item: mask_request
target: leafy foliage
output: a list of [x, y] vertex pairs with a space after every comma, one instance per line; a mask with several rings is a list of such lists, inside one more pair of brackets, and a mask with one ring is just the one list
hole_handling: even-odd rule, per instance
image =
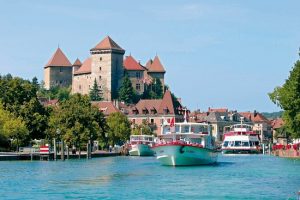
[[129, 139], [131, 130], [130, 129], [130, 122], [127, 117], [123, 114], [119, 112], [117, 112], [109, 115], [107, 119], [108, 131], [108, 136], [109, 142], [111, 145], [118, 144], [122, 144], [126, 142]]
[[272, 93], [269, 93], [269, 96], [272, 101], [279, 106], [284, 110], [283, 117], [287, 131], [291, 133], [293, 138], [299, 138], [300, 136], [300, 61], [298, 60], [293, 67], [289, 77], [283, 85], [282, 87], [276, 87]]
[[143, 99], [162, 99], [163, 97], [164, 92], [163, 91], [163, 87], [161, 82], [160, 79], [154, 79], [153, 83], [149, 85], [145, 85], [145, 90], [143, 95]]
[[25, 124], [22, 120], [21, 118], [18, 118], [8, 111], [4, 110], [3, 106], [1, 104], [0, 107], [0, 137], [3, 143], [6, 139], [7, 142], [9, 139], [15, 140], [17, 148], [18, 148], [19, 144], [23, 144], [29, 133], [27, 128]]
[[58, 99], [60, 101], [68, 100], [70, 98], [71, 88], [72, 87], [62, 87], [56, 86], [52, 87], [48, 90], [45, 89], [42, 82], [39, 88], [38, 95], [39, 97], [43, 97], [49, 99]]
[[[98, 139], [103, 140], [105, 134], [106, 126], [103, 114], [95, 107], [91, 106], [90, 100], [88, 96], [83, 96], [79, 94], [76, 94], [71, 96], [69, 100], [62, 102], [59, 107], [55, 108], [52, 113], [49, 122], [49, 128], [47, 131], [47, 137], [52, 138], [56, 137], [57, 138], [62, 137], [66, 141], [68, 145], [74, 144], [80, 148], [81, 144], [86, 143], [89, 139], [93, 140]], [[57, 130], [59, 130], [60, 135], [57, 134]]]
[[134, 135], [152, 135], [154, 134], [147, 122], [146, 120], [143, 120], [142, 124], [139, 125], [135, 124], [131, 131], [131, 134]]

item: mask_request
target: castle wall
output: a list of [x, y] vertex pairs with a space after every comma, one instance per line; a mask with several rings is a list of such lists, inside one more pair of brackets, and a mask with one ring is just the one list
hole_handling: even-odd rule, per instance
[[78, 75], [74, 75], [73, 80], [72, 89], [72, 93], [79, 93], [85, 95], [85, 94], [89, 94], [90, 90], [93, 86], [93, 80], [91, 74], [80, 74]]
[[[140, 94], [142, 94], [144, 91], [144, 72], [142, 71], [137, 71], [129, 70], [131, 71], [127, 71], [128, 76], [132, 84], [132, 87]], [[138, 91], [138, 88], [137, 83], [138, 85], [139, 83], [140, 88]]]
[[46, 89], [50, 89], [50, 88], [55, 86], [64, 87], [68, 87], [72, 85], [72, 67], [47, 67], [44, 71], [45, 87]]

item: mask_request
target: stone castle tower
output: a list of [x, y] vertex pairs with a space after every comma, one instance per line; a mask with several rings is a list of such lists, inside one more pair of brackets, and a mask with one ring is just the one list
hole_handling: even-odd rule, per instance
[[122, 48], [108, 36], [107, 36], [93, 48], [90, 51], [90, 56], [82, 62], [77, 58], [73, 66], [59, 47], [44, 68], [45, 79], [44, 77], [45, 84], [45, 88], [49, 89], [54, 86], [67, 87], [72, 86], [72, 93], [88, 94], [93, 86], [95, 79], [96, 81], [104, 101], [110, 101], [117, 98], [118, 91], [121, 86], [123, 78], [126, 72], [132, 84], [132, 86], [138, 94], [143, 94], [146, 86], [149, 86], [157, 80], [155, 79], [160, 79], [164, 88], [164, 76], [166, 72], [157, 55], [153, 60], [151, 58], [144, 67], [139, 61], [138, 63], [131, 55], [124, 57], [125, 50]]
[[117, 44], [108, 36], [105, 38], [93, 48], [90, 50], [91, 56], [91, 75], [92, 81], [96, 80], [98, 85], [102, 87], [102, 90], [104, 99], [109, 100], [115, 99], [117, 97], [118, 89], [120, 88], [123, 75], [124, 75], [123, 62], [123, 56], [126, 51]]
[[72, 65], [60, 48], [57, 48], [56, 52], [53, 55], [45, 66], [44, 69], [44, 77], [45, 89], [49, 89], [56, 86], [63, 87], [68, 87], [73, 84], [72, 83]]

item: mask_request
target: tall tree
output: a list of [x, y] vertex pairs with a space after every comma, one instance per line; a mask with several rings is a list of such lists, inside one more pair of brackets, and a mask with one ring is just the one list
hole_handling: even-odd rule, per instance
[[3, 106], [1, 104], [0, 106], [0, 138], [2, 138], [2, 140], [10, 140], [15, 141], [16, 146], [18, 150], [18, 148], [20, 144], [24, 144], [26, 137], [27, 139], [28, 134], [28, 130], [23, 120], [20, 118], [15, 117], [13, 114], [8, 111], [4, 110]]
[[97, 83], [96, 79], [95, 78], [93, 86], [90, 91], [89, 93], [91, 101], [101, 101], [103, 99], [100, 93], [101, 92]]
[[281, 87], [276, 87], [272, 93], [269, 93], [269, 96], [272, 101], [279, 106], [284, 110], [283, 117], [285, 124], [286, 129], [287, 127], [287, 132], [290, 132], [294, 138], [299, 138], [300, 136], [300, 61], [298, 60], [290, 72], [289, 78], [286, 81]]
[[120, 101], [124, 101], [127, 104], [133, 103], [134, 95], [134, 90], [132, 86], [131, 82], [128, 76], [126, 74], [123, 79], [122, 85], [119, 91], [119, 99]]
[[[76, 145], [80, 150], [81, 145], [86, 143], [89, 140], [100, 139], [103, 137], [105, 129], [105, 122], [103, 114], [95, 107], [91, 106], [90, 100], [88, 96], [83, 96], [79, 94], [74, 94], [67, 100], [61, 103], [59, 107], [55, 108], [52, 113], [49, 121], [49, 128], [47, 131], [47, 137], [50, 139], [54, 138], [54, 137], [59, 139], [63, 138], [69, 145]], [[59, 130], [60, 135], [57, 135], [57, 130]]]
[[109, 143], [112, 145], [119, 144], [119, 145], [123, 144], [129, 139], [130, 133], [130, 123], [127, 117], [123, 114], [119, 112], [115, 112], [115, 113], [110, 114], [107, 119], [107, 124], [109, 128], [108, 131], [108, 135]]
[[144, 89], [143, 99], [162, 99], [163, 97], [164, 92], [163, 89], [162, 82], [159, 80], [161, 79], [155, 78], [151, 84], [147, 85], [145, 85], [145, 91]]

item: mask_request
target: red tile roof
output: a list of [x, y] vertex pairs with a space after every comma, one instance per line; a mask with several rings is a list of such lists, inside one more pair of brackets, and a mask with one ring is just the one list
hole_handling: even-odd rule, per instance
[[239, 114], [253, 122], [264, 122], [269, 123], [271, 122], [260, 113], [254, 112], [256, 113], [248, 112], [239, 112]]
[[282, 118], [277, 118], [279, 119], [275, 119], [272, 121], [272, 125], [273, 129], [277, 129], [282, 127], [284, 124], [284, 122]]
[[167, 108], [169, 112], [169, 113], [174, 114], [175, 114], [174, 106], [171, 94], [172, 93], [168, 90], [167, 90], [164, 95], [162, 101], [161, 106], [160, 104], [159, 112], [162, 113], [165, 111], [163, 110]]
[[77, 58], [74, 63], [73, 66], [81, 66], [82, 65], [81, 61]]
[[125, 50], [123, 49], [115, 42], [108, 36], [107, 36], [93, 48], [90, 50], [104, 50], [111, 49], [123, 51]]
[[[148, 61], [146, 65], [146, 68], [147, 66], [149, 72], [158, 72], [165, 73], [165, 70], [158, 57], [159, 56], [155, 56], [154, 60], [152, 62], [150, 61], [151, 62]], [[148, 67], [147, 65], [148, 63]]]
[[147, 62], [145, 67], [146, 67], [148, 70], [153, 62], [152, 58], [151, 60], [150, 58], [148, 62]]
[[75, 73], [74, 71], [75, 76], [77, 74], [86, 74], [91, 73], [91, 66], [92, 58], [90, 57], [86, 59], [81, 66]]
[[123, 63], [125, 69], [127, 70], [140, 71], [144, 71], [145, 69], [130, 55], [131, 56], [126, 56], [126, 57]]
[[173, 102], [170, 91], [166, 91], [164, 95], [163, 99], [142, 99], [131, 109], [137, 109], [139, 114], [143, 114], [143, 111], [146, 110], [150, 113], [154, 111], [157, 112], [154, 114], [165, 114], [165, 110], [169, 111], [168, 112], [167, 114], [171, 114], [171, 115], [175, 114], [175, 110]]
[[209, 107], [208, 112], [228, 112], [228, 109], [226, 108], [210, 108]]
[[99, 108], [100, 112], [101, 110], [105, 116], [107, 116], [111, 114], [111, 113], [120, 112], [120, 110], [116, 108], [114, 104], [112, 103], [114, 102], [108, 101], [101, 101], [97, 102], [92, 102], [92, 105], [94, 105]]
[[68, 59], [59, 47], [56, 51], [45, 66], [45, 68], [48, 67], [55, 67], [53, 66], [62, 67], [71, 67], [72, 65]]

